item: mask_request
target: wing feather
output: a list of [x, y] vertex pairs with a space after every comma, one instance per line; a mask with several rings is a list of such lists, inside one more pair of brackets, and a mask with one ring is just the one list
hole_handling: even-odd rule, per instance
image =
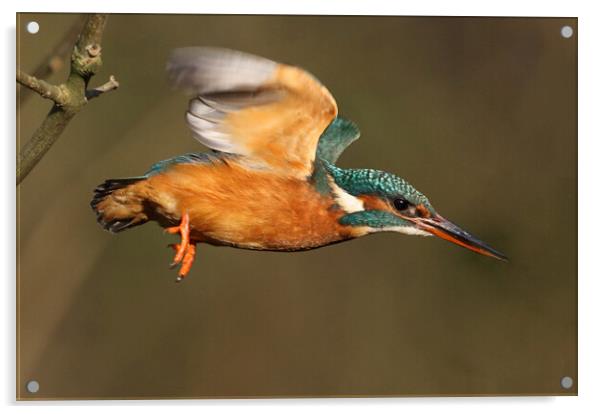
[[277, 63], [264, 58], [233, 50], [207, 47], [188, 47], [177, 49], [173, 51], [167, 64], [167, 71], [173, 85], [178, 88], [182, 88], [200, 94], [206, 94], [214, 92], [254, 90], [268, 79], [275, 69]]
[[267, 59], [232, 50], [200, 47], [174, 50], [167, 66], [169, 77], [174, 86], [192, 92], [197, 96], [190, 101], [186, 119], [194, 137], [209, 148], [219, 151], [242, 155], [254, 163], [276, 170], [281, 173], [298, 177], [307, 177], [311, 174], [319, 137], [337, 114], [336, 103], [328, 91], [313, 76], [298, 68], [277, 63]]

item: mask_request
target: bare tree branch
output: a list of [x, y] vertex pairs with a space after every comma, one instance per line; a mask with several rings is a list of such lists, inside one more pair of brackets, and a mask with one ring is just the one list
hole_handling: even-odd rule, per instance
[[[31, 75], [38, 79], [45, 79], [62, 69], [68, 61], [69, 55], [78, 36], [81, 31], [86, 16], [82, 14], [74, 23], [59, 41], [49, 54], [44, 57]], [[19, 104], [23, 105], [26, 100], [33, 95], [32, 89], [23, 88], [19, 93]]]
[[118, 86], [118, 82], [112, 77], [108, 83], [98, 88], [88, 91], [87, 86], [92, 76], [97, 73], [102, 64], [100, 44], [108, 16], [104, 14], [90, 14], [87, 19], [78, 39], [73, 48], [71, 59], [71, 69], [68, 78], [64, 84], [56, 86], [26, 74], [19, 70], [16, 75], [19, 83], [35, 91], [45, 98], [52, 99], [55, 103], [47, 116], [28, 142], [23, 147], [19, 154], [17, 164], [17, 184], [20, 184], [56, 141], [73, 117], [87, 104], [89, 95], [96, 97], [107, 91], [114, 89]]
[[59, 86], [55, 86], [28, 74], [18, 69], [16, 77], [17, 82], [31, 90], [36, 92], [44, 98], [52, 100], [58, 105], [62, 105], [66, 103], [66, 98], [63, 92]]

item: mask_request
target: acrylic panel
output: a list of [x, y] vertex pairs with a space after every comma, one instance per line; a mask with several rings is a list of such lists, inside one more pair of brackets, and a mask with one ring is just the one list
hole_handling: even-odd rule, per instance
[[120, 399], [390, 396], [570, 395], [577, 394], [577, 18], [173, 15], [88, 15], [22, 13], [17, 15], [17, 197], [17, 399]]

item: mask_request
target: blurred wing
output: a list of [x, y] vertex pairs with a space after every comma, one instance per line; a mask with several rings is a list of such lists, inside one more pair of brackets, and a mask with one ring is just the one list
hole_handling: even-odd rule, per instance
[[261, 167], [274, 169], [280, 173], [301, 178], [309, 176], [312, 172], [319, 137], [336, 116], [337, 112], [336, 102], [326, 88], [308, 73], [298, 68], [277, 63], [270, 60], [233, 50], [199, 47], [175, 49], [170, 58], [167, 67], [169, 77], [174, 86], [194, 93], [198, 96], [190, 101], [186, 118], [195, 138], [211, 149], [245, 156], [248, 161]]

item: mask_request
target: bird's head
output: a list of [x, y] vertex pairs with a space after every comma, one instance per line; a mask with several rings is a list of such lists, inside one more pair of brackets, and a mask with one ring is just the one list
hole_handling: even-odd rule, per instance
[[413, 235], [436, 236], [481, 254], [503, 260], [508, 260], [505, 256], [443, 217], [435, 211], [428, 198], [403, 179], [393, 174], [381, 171], [368, 169], [341, 169], [327, 161], [321, 160], [328, 174], [328, 180], [331, 191], [337, 203], [347, 213], [338, 220], [342, 225], [354, 227], [357, 235], [388, 231]]

